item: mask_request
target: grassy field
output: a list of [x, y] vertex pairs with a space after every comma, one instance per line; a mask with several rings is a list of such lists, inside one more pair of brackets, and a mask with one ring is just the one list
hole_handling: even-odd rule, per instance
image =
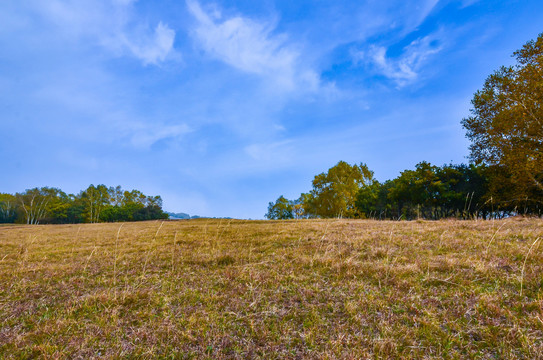
[[436, 221], [390, 222], [335, 220], [275, 221], [198, 220], [132, 223], [41, 226], [6, 225], [0, 227], [0, 358], [343, 358], [543, 358], [543, 220], [515, 218], [497, 221]]

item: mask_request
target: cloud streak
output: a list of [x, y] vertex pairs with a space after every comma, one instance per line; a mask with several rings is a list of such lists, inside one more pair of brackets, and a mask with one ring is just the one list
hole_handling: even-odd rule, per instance
[[31, 9], [41, 17], [44, 21], [54, 25], [61, 31], [64, 37], [95, 42], [115, 55], [132, 56], [140, 60], [144, 65], [157, 64], [166, 60], [168, 56], [174, 52], [175, 31], [161, 21], [153, 28], [142, 22], [138, 22], [133, 15], [132, 8], [135, 2], [134, 0], [116, 0], [112, 1], [98, 0], [69, 0], [65, 1], [59, 0], [49, 0], [45, 2], [36, 2], [30, 3]]
[[396, 83], [398, 87], [402, 87], [412, 83], [418, 80], [423, 69], [431, 57], [443, 50], [443, 44], [435, 33], [415, 40], [402, 49], [401, 55], [395, 57], [391, 57], [387, 55], [388, 49], [382, 46], [375, 45], [371, 45], [367, 51], [354, 51], [352, 55], [355, 63], [364, 63], [372, 68], [373, 71], [390, 79]]
[[172, 51], [175, 37], [175, 32], [166, 25], [161, 22], [160, 21], [152, 34], [146, 33], [140, 34], [139, 36], [135, 37], [122, 32], [119, 36], [118, 40], [119, 44], [118, 46], [122, 48], [123, 45], [129, 50], [131, 54], [142, 61], [145, 65], [152, 64], [157, 64], [164, 61]]
[[205, 12], [196, 0], [187, 0], [186, 4], [197, 23], [193, 33], [198, 44], [208, 53], [215, 58], [243, 72], [258, 75], [274, 82], [282, 90], [291, 91], [303, 89], [310, 90], [316, 90], [319, 86], [319, 76], [315, 71], [301, 65], [300, 53], [293, 46], [288, 43], [288, 37], [284, 34], [274, 35], [274, 22], [266, 22], [262, 23], [247, 17], [239, 16], [223, 19], [221, 14], [217, 11], [211, 14]]
[[156, 124], [150, 125], [138, 124], [138, 126], [131, 125], [131, 144], [137, 148], [146, 149], [150, 148], [154, 144], [162, 140], [173, 139], [177, 139], [191, 131], [190, 127], [186, 124], [174, 125], [164, 125]]

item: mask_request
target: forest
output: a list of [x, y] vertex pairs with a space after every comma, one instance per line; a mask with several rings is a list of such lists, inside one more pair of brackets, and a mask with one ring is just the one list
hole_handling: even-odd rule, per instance
[[120, 186], [110, 187], [103, 185], [90, 185], [87, 189], [80, 191], [78, 195], [68, 194], [57, 188], [49, 187], [33, 188], [17, 194], [0, 193], [0, 223], [44, 224], [89, 223], [126, 221], [136, 221], [160, 219], [167, 219], [168, 215], [162, 211], [162, 200], [160, 196], [148, 196], [137, 190], [125, 191]]

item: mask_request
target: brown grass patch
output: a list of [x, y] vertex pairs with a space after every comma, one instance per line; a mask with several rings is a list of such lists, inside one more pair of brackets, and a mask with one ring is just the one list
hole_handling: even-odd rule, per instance
[[340, 220], [272, 221], [200, 220], [110, 224], [43, 226], [0, 226], [0, 358], [120, 358], [124, 357], [169, 358], [543, 358], [543, 257], [542, 250], [543, 221], [536, 219], [484, 221], [391, 222]]

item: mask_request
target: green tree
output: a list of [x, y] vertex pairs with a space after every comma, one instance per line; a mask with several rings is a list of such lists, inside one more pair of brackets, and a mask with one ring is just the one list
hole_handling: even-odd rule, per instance
[[59, 189], [53, 189], [53, 193], [51, 193], [50, 200], [48, 203], [45, 218], [43, 218], [43, 223], [66, 223], [70, 222], [69, 217], [69, 210], [71, 206], [72, 202], [72, 198], [61, 190]]
[[99, 220], [108, 222], [123, 221], [138, 221], [160, 219], [165, 219], [169, 216], [162, 211], [162, 200], [160, 196], [147, 196], [138, 190], [127, 191], [123, 191], [121, 186], [108, 188], [109, 204], [105, 205], [99, 215]]
[[333, 167], [328, 170], [328, 172], [317, 175], [312, 182], [313, 188], [310, 193], [311, 196], [309, 200], [311, 210], [315, 213], [314, 215], [325, 218], [336, 217], [345, 217], [350, 218], [355, 216], [357, 212], [355, 204], [357, 194], [361, 187], [370, 185], [374, 182], [373, 173], [365, 164], [355, 165], [351, 165], [343, 161], [341, 161]]
[[162, 211], [162, 200], [160, 196], [147, 196], [138, 190], [124, 191], [120, 186], [107, 188], [105, 185], [91, 186], [82, 191], [78, 195], [68, 194], [57, 188], [46, 187], [29, 189], [24, 192], [13, 195], [0, 193], [0, 222], [15, 222], [31, 224], [50, 223], [48, 224], [89, 222], [94, 223], [101, 221], [133, 221], [163, 219], [167, 219], [169, 215]]
[[273, 220], [286, 219], [293, 219], [295, 215], [294, 214], [294, 210], [292, 202], [284, 197], [285, 196], [280, 196], [275, 203], [270, 202], [268, 206], [268, 211], [265, 215], [267, 219]]
[[4, 193], [0, 193], [0, 223], [11, 223], [15, 222], [17, 215], [17, 201], [16, 197], [10, 194]]
[[396, 208], [398, 212], [398, 217], [404, 217], [408, 219], [421, 217], [434, 219], [439, 217], [438, 211], [441, 204], [441, 197], [444, 187], [437, 174], [438, 168], [424, 161], [416, 165], [415, 170], [406, 170], [401, 173], [400, 176], [392, 181], [392, 186], [389, 193], [389, 198], [397, 204]]
[[51, 216], [56, 211], [60, 211], [62, 200], [67, 195], [60, 190], [61, 189], [46, 187], [38, 188], [28, 189], [23, 193], [17, 193], [16, 197], [21, 209], [22, 215], [20, 221], [29, 224], [38, 224], [41, 222], [50, 222]]
[[115, 187], [109, 187], [108, 192], [110, 203], [111, 205], [115, 206], [119, 206], [122, 204], [124, 195], [122, 189], [120, 185], [119, 185]]
[[70, 193], [69, 198], [70, 200], [68, 209], [66, 211], [67, 216], [66, 221], [68, 223], [81, 223], [85, 222], [85, 200]]
[[92, 223], [96, 223], [100, 221], [100, 217], [101, 213], [106, 206], [109, 205], [110, 199], [108, 189], [105, 185], [99, 185], [95, 186], [91, 184], [88, 188], [80, 193], [79, 197], [84, 205], [84, 212], [83, 212], [86, 221]]
[[[482, 89], [476, 92], [472, 100], [471, 116], [462, 120], [462, 124], [467, 131], [467, 136], [471, 141], [470, 156], [473, 161], [502, 168], [496, 172], [511, 178], [509, 182], [514, 185], [514, 193], [508, 195], [514, 198], [521, 199], [527, 196], [536, 196], [541, 200], [543, 196], [543, 33], [535, 40], [530, 41], [513, 54], [517, 62], [514, 66], [502, 67], [487, 78]], [[504, 181], [502, 176], [489, 181]]]
[[386, 205], [381, 195], [383, 187], [378, 181], [377, 181], [362, 187], [359, 190], [356, 197], [355, 205], [357, 209], [359, 217], [364, 218], [379, 218], [383, 216], [383, 211]]
[[125, 191], [122, 203], [123, 206], [135, 204], [139, 204], [146, 205], [147, 200], [147, 196], [144, 195], [141, 191], [137, 190], [134, 190], [130, 191]]
[[487, 203], [488, 197], [488, 183], [487, 185], [488, 169], [485, 165], [466, 164], [455, 165], [451, 164], [443, 166], [437, 170], [437, 175], [443, 186], [440, 193], [439, 204], [441, 211], [440, 217], [454, 216], [466, 219], [481, 216], [486, 218], [489, 207]]
[[313, 217], [313, 212], [311, 206], [312, 205], [311, 201], [312, 197], [310, 193], [302, 193], [298, 199], [292, 202], [293, 212], [295, 218], [298, 219], [309, 218]]

